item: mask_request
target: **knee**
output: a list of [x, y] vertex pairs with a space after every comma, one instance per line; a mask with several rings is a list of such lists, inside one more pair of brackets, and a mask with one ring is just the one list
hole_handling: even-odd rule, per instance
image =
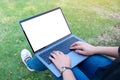
[[31, 58], [31, 59], [27, 61], [27, 65], [28, 67], [37, 71], [43, 71], [47, 69], [46, 66], [35, 57], [33, 58]]

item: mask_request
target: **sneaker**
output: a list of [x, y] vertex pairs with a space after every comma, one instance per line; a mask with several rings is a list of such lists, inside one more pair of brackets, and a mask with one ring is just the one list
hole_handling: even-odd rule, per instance
[[31, 60], [32, 56], [30, 52], [26, 49], [23, 49], [21, 52], [21, 58], [23, 62], [29, 71], [36, 71], [34, 69], [30, 69], [27, 65], [26, 63], [30, 58]]

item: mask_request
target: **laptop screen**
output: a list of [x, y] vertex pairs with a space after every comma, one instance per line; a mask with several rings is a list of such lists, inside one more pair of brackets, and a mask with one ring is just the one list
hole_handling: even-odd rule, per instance
[[64, 18], [64, 17], [60, 8], [57, 8], [57, 9], [41, 14], [27, 19], [20, 22], [20, 23], [25, 34], [34, 52], [35, 52], [40, 49], [46, 46], [47, 46], [52, 43], [70, 34], [71, 33], [65, 19]]

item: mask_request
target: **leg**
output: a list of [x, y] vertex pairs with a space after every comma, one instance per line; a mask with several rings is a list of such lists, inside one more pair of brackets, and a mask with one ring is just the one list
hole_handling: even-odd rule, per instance
[[[76, 79], [77, 80], [89, 80], [89, 79], [78, 67], [74, 67], [72, 70]], [[61, 77], [57, 78], [55, 75], [54, 78], [56, 80], [63, 80], [63, 78]], [[68, 77], [69, 77], [69, 76], [68, 75]]]
[[78, 67], [74, 67], [72, 70], [74, 74], [74, 75], [76, 78], [76, 80], [90, 80]]
[[26, 66], [29, 71], [34, 71], [34, 70], [38, 71], [42, 71], [47, 69], [38, 59], [37, 57], [33, 57], [33, 59], [31, 54], [27, 49], [23, 49], [21, 52], [21, 57], [23, 62]]
[[109, 65], [112, 61], [112, 60], [105, 56], [99, 55], [94, 55], [92, 56], [91, 56], [80, 64], [78, 65], [81, 70], [91, 79], [95, 73], [96, 71], [99, 67], [103, 67]]
[[26, 62], [28, 67], [37, 71], [43, 71], [47, 69], [47, 67], [43, 65], [44, 64], [40, 62], [37, 57], [34, 57], [30, 59]]

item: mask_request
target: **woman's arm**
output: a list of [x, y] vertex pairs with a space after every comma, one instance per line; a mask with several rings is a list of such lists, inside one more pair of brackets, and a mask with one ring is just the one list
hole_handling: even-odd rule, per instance
[[[62, 67], [65, 67], [70, 68], [71, 67], [71, 63], [69, 57], [63, 53], [59, 51], [55, 51], [51, 53], [51, 57], [49, 58], [55, 65], [58, 69], [59, 70], [61, 71]], [[73, 72], [72, 73], [71, 69], [66, 69], [61, 73], [62, 75], [64, 80], [75, 80], [75, 78]]]
[[95, 53], [97, 53], [101, 54], [106, 55], [117, 58], [118, 56], [119, 58], [118, 49], [120, 47], [107, 47], [101, 46], [97, 46], [96, 49]]
[[62, 73], [62, 75], [64, 80], [76, 80], [74, 76], [72, 71], [68, 69], [66, 70]]
[[82, 42], [78, 41], [78, 42], [73, 43], [70, 48], [70, 49], [74, 49], [77, 53], [85, 55], [90, 55], [97, 54], [101, 54], [111, 56], [116, 58], [119, 57], [118, 50], [119, 47], [110, 47], [98, 46], [94, 46], [87, 43]]

